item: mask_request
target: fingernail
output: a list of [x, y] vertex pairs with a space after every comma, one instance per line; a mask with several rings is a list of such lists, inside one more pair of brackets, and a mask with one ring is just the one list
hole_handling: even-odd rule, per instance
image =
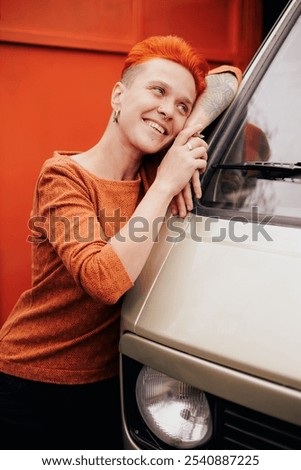
[[201, 139], [203, 139], [205, 137], [202, 133], [198, 132], [196, 133], [192, 136], [199, 137]]

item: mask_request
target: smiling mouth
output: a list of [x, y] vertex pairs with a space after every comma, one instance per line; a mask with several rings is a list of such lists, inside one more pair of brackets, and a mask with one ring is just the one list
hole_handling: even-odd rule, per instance
[[148, 126], [154, 129], [162, 135], [166, 135], [167, 133], [167, 131], [161, 126], [157, 123], [153, 121], [149, 120], [144, 120], [145, 123], [149, 125]]

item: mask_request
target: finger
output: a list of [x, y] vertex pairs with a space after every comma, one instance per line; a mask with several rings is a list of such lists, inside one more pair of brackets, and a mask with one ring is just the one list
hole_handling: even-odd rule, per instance
[[190, 211], [193, 209], [193, 199], [192, 188], [190, 183], [189, 183], [183, 188], [182, 192], [185, 204], [187, 210]]
[[176, 195], [172, 200], [170, 204], [170, 209], [173, 216], [179, 215], [178, 214], [178, 208], [177, 204]]
[[194, 137], [194, 139], [197, 139], [197, 145], [206, 148], [207, 151], [209, 147], [209, 146], [207, 142], [202, 138], [198, 137]]
[[208, 159], [207, 150], [205, 147], [201, 146], [201, 147], [192, 148], [191, 153], [193, 158], [197, 159], [201, 159], [205, 161], [209, 160]]
[[208, 145], [204, 140], [197, 137], [191, 136], [193, 137], [189, 138], [185, 145], [187, 145], [188, 149], [191, 150], [197, 149], [199, 148], [203, 148], [207, 151], [209, 146]]
[[207, 150], [209, 146], [205, 140], [204, 141], [205, 136], [199, 132], [196, 132], [198, 133], [193, 134], [192, 138], [197, 138], [199, 139], [198, 144], [201, 140], [202, 144], [202, 145], [206, 146]]
[[180, 192], [175, 198], [177, 206], [178, 212], [179, 217], [184, 218], [187, 214], [187, 210], [183, 194], [183, 192]]
[[207, 162], [206, 160], [201, 158], [197, 158], [195, 161], [195, 169], [199, 171], [201, 174], [205, 172], [207, 166]]
[[181, 131], [180, 131], [175, 140], [175, 144], [176, 143], [180, 145], [184, 145], [188, 140], [191, 137], [198, 132], [200, 132], [201, 126], [199, 125], [193, 125], [195, 126], [190, 126], [186, 128], [185, 128]]
[[194, 134], [193, 133], [193, 137], [198, 137], [199, 139], [203, 139], [205, 138], [204, 133], [203, 135], [201, 131], [199, 131], [197, 132]]
[[200, 199], [202, 194], [200, 178], [200, 174], [199, 170], [196, 170], [192, 176], [191, 180], [191, 184], [195, 195], [198, 199]]

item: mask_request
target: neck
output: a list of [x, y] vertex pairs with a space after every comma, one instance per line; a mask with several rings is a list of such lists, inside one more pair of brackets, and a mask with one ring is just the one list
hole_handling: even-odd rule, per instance
[[114, 180], [132, 180], [136, 179], [142, 160], [143, 156], [134, 150], [130, 150], [124, 145], [122, 143], [116, 134], [106, 131], [98, 143], [93, 147], [75, 158], [81, 165], [85, 167], [91, 172], [97, 176], [107, 179]]
[[130, 146], [129, 144], [122, 141], [119, 133], [105, 133], [99, 143], [102, 153], [106, 159], [109, 159], [113, 169], [117, 172], [119, 179], [131, 180], [136, 178], [143, 159], [143, 154]]

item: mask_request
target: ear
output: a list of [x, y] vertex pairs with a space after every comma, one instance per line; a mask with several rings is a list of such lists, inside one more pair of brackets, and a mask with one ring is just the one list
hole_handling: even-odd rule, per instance
[[121, 82], [117, 82], [114, 86], [112, 91], [111, 98], [111, 104], [114, 109], [115, 106], [119, 106], [122, 101], [122, 99], [126, 89], [125, 85]]

